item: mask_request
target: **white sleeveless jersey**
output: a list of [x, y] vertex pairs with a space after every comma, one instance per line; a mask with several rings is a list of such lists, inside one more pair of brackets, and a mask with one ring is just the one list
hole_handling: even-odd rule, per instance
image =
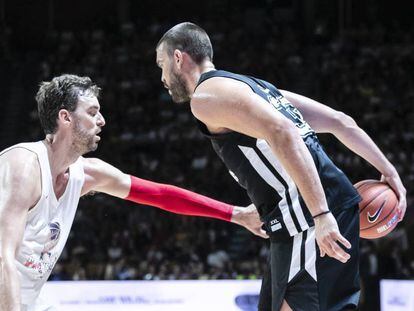
[[64, 194], [57, 200], [53, 187], [51, 171], [46, 147], [42, 141], [31, 143], [23, 143], [13, 146], [7, 150], [18, 147], [27, 149], [37, 154], [39, 160], [41, 171], [41, 196], [38, 202], [28, 213], [26, 225], [22, 242], [16, 257], [16, 264], [20, 278], [21, 284], [21, 290], [22, 304], [30, 305], [35, 301], [38, 296], [43, 285], [47, 280], [65, 245], [72, 225], [84, 182], [84, 171], [81, 157], [73, 164], [69, 168], [69, 172], [70, 176]]

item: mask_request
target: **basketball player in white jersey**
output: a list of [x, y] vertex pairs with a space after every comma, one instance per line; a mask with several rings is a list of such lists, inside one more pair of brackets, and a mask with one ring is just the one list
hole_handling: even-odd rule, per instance
[[82, 158], [83, 154], [96, 149], [100, 140], [99, 134], [105, 123], [98, 100], [99, 89], [89, 78], [72, 75], [64, 75], [55, 78], [51, 81], [42, 83], [36, 97], [41, 124], [46, 134], [45, 141], [18, 144], [0, 152], [0, 311], [39, 311], [55, 309], [40, 301], [38, 297], [41, 289], [48, 278], [66, 243], [80, 197], [92, 191], [106, 193], [110, 195], [140, 203], [151, 205], [181, 214], [211, 217], [233, 222], [243, 225], [255, 234], [265, 237], [265, 233], [261, 229], [261, 224], [254, 206], [246, 209], [225, 204], [179, 188], [143, 180], [123, 173], [114, 167], [98, 159]]

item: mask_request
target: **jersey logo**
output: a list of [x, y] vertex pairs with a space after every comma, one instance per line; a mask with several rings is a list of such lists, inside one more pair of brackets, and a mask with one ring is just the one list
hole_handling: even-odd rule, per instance
[[49, 231], [50, 229], [49, 236], [49, 241], [45, 243], [44, 248], [42, 254], [47, 253], [56, 246], [59, 240], [60, 235], [61, 231], [60, 224], [59, 222], [51, 222], [53, 223], [49, 223]]
[[53, 268], [58, 259], [58, 253], [51, 251], [58, 244], [61, 232], [61, 227], [59, 222], [55, 221], [48, 224], [48, 233], [47, 240], [39, 256], [32, 255], [25, 259], [24, 266], [31, 269], [36, 272], [35, 279], [42, 279], [48, 276], [48, 274]]
[[376, 222], [380, 215], [386, 202], [386, 199], [381, 205], [379, 209], [373, 214], [375, 215], [371, 215], [369, 211], [367, 214], [368, 222], [372, 223]]

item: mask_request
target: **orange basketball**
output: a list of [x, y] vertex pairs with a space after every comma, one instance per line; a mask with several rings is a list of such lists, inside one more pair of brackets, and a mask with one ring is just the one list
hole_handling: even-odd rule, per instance
[[363, 200], [359, 203], [360, 221], [360, 238], [375, 239], [386, 235], [392, 231], [396, 226], [398, 222], [398, 212], [397, 214], [398, 199], [395, 193], [386, 183], [376, 180], [363, 180], [354, 185], [361, 196]]

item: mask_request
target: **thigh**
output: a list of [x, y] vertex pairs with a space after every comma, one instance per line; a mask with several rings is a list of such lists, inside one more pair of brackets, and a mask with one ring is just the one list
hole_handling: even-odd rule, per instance
[[311, 227], [295, 239], [293, 248], [297, 250], [292, 252], [292, 266], [296, 266], [297, 273], [290, 276], [285, 295], [285, 299], [290, 307], [295, 311], [320, 311], [318, 286], [316, 266], [317, 254], [315, 238], [315, 228]]
[[297, 276], [294, 282], [288, 285], [285, 296], [285, 300], [292, 310], [297, 311], [321, 311], [322, 309], [320, 308], [319, 301], [318, 285], [316, 281], [303, 269]]
[[262, 282], [261, 287], [259, 298], [258, 307], [258, 311], [271, 311], [272, 299], [271, 278], [271, 272], [270, 263], [269, 260], [266, 269], [263, 274]]
[[[326, 256], [321, 258], [316, 244], [314, 226], [290, 239], [271, 243], [271, 273], [265, 275], [262, 285], [259, 307], [259, 311], [280, 311], [284, 298], [294, 311], [328, 311], [351, 310], [358, 305], [360, 291], [359, 280], [359, 214], [358, 206], [341, 210], [336, 217], [340, 231], [352, 243], [352, 248], [348, 251], [351, 255], [351, 259], [345, 264]], [[271, 308], [267, 303], [271, 299]]]
[[[271, 241], [270, 258], [271, 273], [266, 276], [263, 280], [261, 292], [261, 304], [259, 304], [259, 311], [279, 311], [282, 307], [285, 299], [293, 310], [304, 310], [308, 311], [319, 310], [317, 289], [315, 280], [316, 276], [315, 260], [316, 256], [315, 250], [314, 227], [308, 230], [300, 233], [292, 237], [286, 237]], [[270, 300], [272, 302], [267, 305], [264, 303]]]
[[356, 309], [359, 303], [360, 289], [359, 266], [359, 208], [357, 206], [345, 209], [335, 216], [341, 233], [352, 245], [351, 250], [346, 250], [351, 256], [350, 260], [344, 264], [334, 259], [327, 257], [318, 257], [316, 264], [317, 270], [319, 294], [321, 310], [327, 310], [331, 311]]
[[294, 237], [282, 238], [278, 241], [272, 241], [270, 251], [270, 266], [271, 270], [270, 274], [271, 302], [271, 311], [279, 311], [283, 304], [287, 290], [291, 281], [295, 279], [300, 270], [300, 263], [303, 235], [303, 233], [300, 233]]

